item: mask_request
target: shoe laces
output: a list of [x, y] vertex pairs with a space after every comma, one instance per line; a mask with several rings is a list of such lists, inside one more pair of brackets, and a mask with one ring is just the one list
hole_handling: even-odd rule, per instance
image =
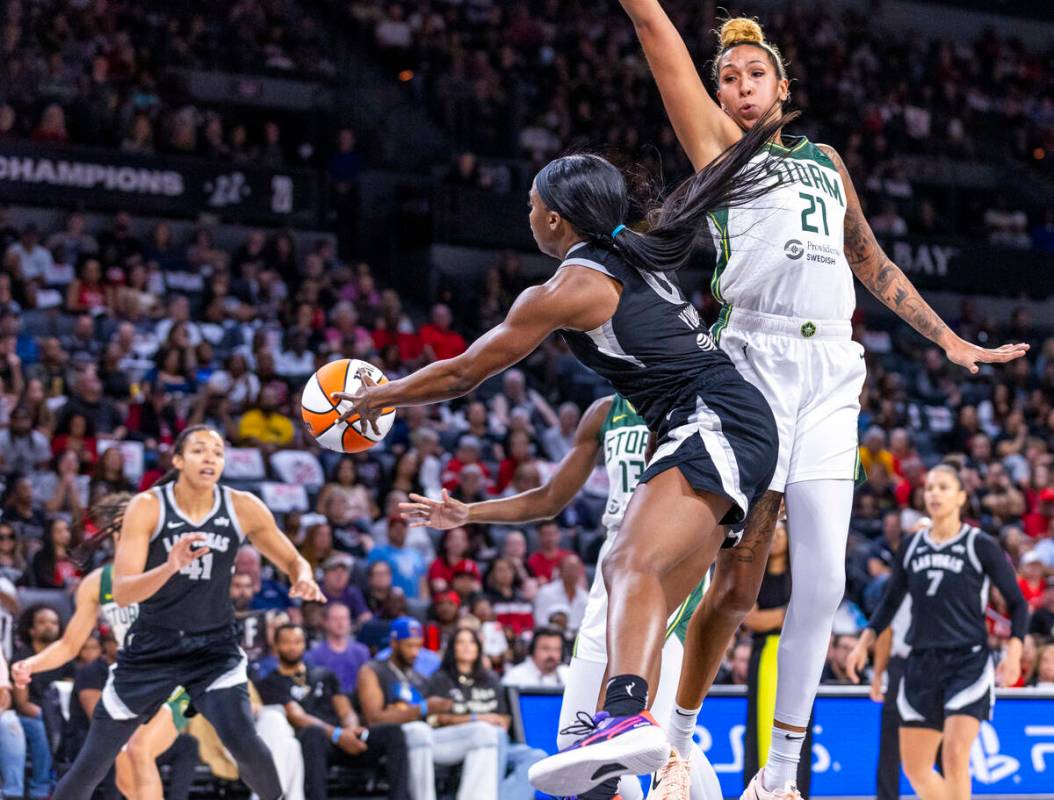
[[578, 711], [574, 722], [559, 731], [560, 735], [579, 737], [584, 737], [594, 732], [601, 726], [603, 722], [610, 718], [610, 713], [603, 711], [598, 712], [594, 716], [582, 711]]
[[[671, 754], [668, 760], [656, 773], [656, 782], [659, 787], [661, 797], [684, 797], [690, 788], [690, 766], [687, 760], [681, 758], [676, 749], [671, 749]], [[673, 794], [669, 794], [672, 790]]]
[[775, 796], [781, 800], [803, 800], [802, 796], [798, 790], [795, 782], [791, 781], [787, 781], [782, 790], [775, 793]]

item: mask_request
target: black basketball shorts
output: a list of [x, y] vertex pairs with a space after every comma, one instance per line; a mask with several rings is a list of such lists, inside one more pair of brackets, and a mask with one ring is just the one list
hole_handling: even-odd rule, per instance
[[978, 645], [970, 648], [913, 651], [907, 659], [904, 676], [899, 687], [897, 706], [903, 726], [942, 730], [946, 718], [953, 715], [967, 715], [983, 721], [990, 719], [994, 701], [994, 664], [989, 650], [986, 646]]
[[101, 698], [108, 713], [115, 719], [130, 719], [140, 715], [150, 717], [167, 701], [176, 688], [182, 686], [193, 700], [210, 690], [227, 688], [247, 683], [247, 657], [238, 645], [235, 628], [231, 625], [212, 631], [193, 633], [154, 627], [136, 626], [130, 631], [113, 667]]
[[759, 391], [733, 370], [720, 370], [718, 374], [701, 379], [695, 389], [678, 401], [657, 433], [656, 449], [639, 482], [644, 483], [669, 469], [678, 468], [694, 490], [715, 494], [727, 499], [733, 504], [720, 523], [736, 528], [741, 526], [751, 506], [768, 488], [776, 468], [779, 443], [775, 420], [768, 404]]

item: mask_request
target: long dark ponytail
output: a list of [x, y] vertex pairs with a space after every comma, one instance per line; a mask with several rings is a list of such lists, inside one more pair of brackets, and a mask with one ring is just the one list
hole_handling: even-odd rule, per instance
[[102, 545], [121, 530], [124, 514], [132, 497], [130, 492], [107, 494], [91, 507], [88, 516], [96, 529], [92, 535], [86, 538], [72, 551], [71, 560], [82, 570], [90, 570], [96, 552]]
[[[219, 434], [214, 428], [206, 424], [195, 424], [187, 427], [178, 435], [174, 442], [172, 452], [173, 455], [182, 455], [189, 437], [194, 433], [204, 431]], [[173, 467], [161, 476], [158, 480], [154, 482], [153, 486], [160, 486], [169, 483], [173, 483], [179, 478], [179, 470]]]
[[642, 270], [665, 272], [676, 270], [688, 261], [706, 229], [706, 216], [716, 209], [747, 205], [771, 190], [777, 155], [751, 163], [751, 159], [787, 124], [798, 116], [797, 111], [777, 117], [771, 111], [769, 116], [755, 124], [742, 138], [707, 166], [677, 186], [660, 205], [649, 213], [647, 232], [638, 233], [627, 228], [630, 201], [623, 175], [612, 163], [597, 155], [569, 155], [551, 161], [535, 177], [535, 188], [546, 207], [558, 213], [581, 234], [605, 246], [614, 248], [632, 265]]

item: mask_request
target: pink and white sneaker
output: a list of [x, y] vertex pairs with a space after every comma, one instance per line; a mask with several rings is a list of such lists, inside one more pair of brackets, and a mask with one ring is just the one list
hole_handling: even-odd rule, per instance
[[645, 712], [633, 716], [613, 717], [602, 711], [591, 718], [589, 732], [568, 748], [531, 766], [528, 775], [531, 784], [541, 792], [556, 796], [581, 795], [607, 779], [624, 775], [649, 774], [661, 768], [668, 760], [671, 749], [665, 734], [649, 713]]
[[788, 781], [781, 790], [770, 791], [765, 789], [762, 780], [763, 768], [752, 779], [740, 797], [740, 800], [803, 800], [794, 782]]

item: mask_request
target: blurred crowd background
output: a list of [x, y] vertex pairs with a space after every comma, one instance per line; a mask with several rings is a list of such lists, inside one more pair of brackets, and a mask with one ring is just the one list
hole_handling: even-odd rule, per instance
[[[34, 646], [31, 631], [41, 600], [65, 618], [83, 570], [71, 555], [93, 528], [91, 505], [105, 494], [146, 489], [168, 468], [173, 438], [190, 423], [211, 423], [229, 441], [226, 482], [261, 494], [332, 600], [327, 610], [291, 601], [281, 578], [249, 548], [239, 558], [238, 616], [260, 615], [248, 648], [261, 674], [274, 667], [273, 630], [288, 619], [305, 625], [309, 654], [354, 639], [333, 662], [344, 692], [354, 696], [358, 669], [388, 645], [392, 621], [410, 615], [422, 622], [420, 671], [436, 670], [452, 633], [465, 626], [478, 632], [488, 668], [509, 684], [560, 686], [604, 533], [599, 524], [608, 486], [602, 469], [556, 519], [521, 527], [474, 525], [444, 532], [405, 526], [397, 507], [412, 492], [438, 497], [443, 488], [467, 503], [540, 486], [567, 451], [584, 407], [610, 389], [580, 366], [557, 338], [462, 401], [401, 411], [390, 435], [376, 449], [350, 457], [320, 450], [299, 422], [299, 390], [316, 367], [341, 356], [371, 360], [391, 378], [452, 355], [501, 319], [519, 292], [540, 278], [530, 254], [513, 249], [476, 248], [477, 269], [461, 274], [419, 268], [422, 248], [451, 241], [432, 224], [452, 207], [469, 229], [481, 194], [522, 241], [527, 224], [520, 196], [537, 167], [565, 148], [589, 144], [633, 164], [647, 187], [687, 172], [629, 25], [610, 2], [324, 2], [150, 3], [7, 0], [0, 36], [0, 142], [91, 148], [140, 157], [197, 159], [249, 170], [306, 170], [324, 190], [321, 209], [310, 222], [246, 219], [214, 209], [197, 219], [141, 213], [135, 206], [33, 208], [31, 203], [0, 204], [0, 644], [7, 659]], [[1054, 252], [1054, 209], [1040, 201], [1054, 155], [1054, 54], [994, 30], [961, 37], [880, 29], [860, 10], [792, 8], [762, 18], [790, 63], [793, 105], [806, 112], [799, 131], [840, 149], [880, 235], [985, 244], [1009, 266], [1021, 251]], [[978, 343], [1029, 342], [1030, 357], [969, 376], [886, 312], [864, 302], [853, 321], [869, 365], [860, 418], [860, 457], [868, 480], [858, 488], [847, 561], [848, 585], [824, 680], [845, 683], [844, 657], [879, 597], [897, 546], [921, 521], [925, 469], [948, 457], [961, 463], [971, 493], [966, 518], [999, 538], [1034, 611], [1019, 685], [1054, 685], [1054, 330], [1011, 274], [1003, 301], [966, 294], [943, 298], [947, 321], [959, 334]], [[404, 140], [334, 101], [304, 113], [274, 105], [203, 100], [192, 79], [200, 70], [289, 81], [339, 95], [345, 69], [423, 124], [419, 139], [441, 130], [447, 160], [398, 149]], [[705, 2], [672, 6], [701, 65], [710, 57], [716, 8]], [[746, 682], [750, 620], [730, 645], [721, 683]], [[705, 318], [715, 317], [704, 270], [682, 276]], [[994, 648], [1010, 633], [996, 595], [987, 610]], [[377, 179], [403, 169], [385, 195]], [[99, 657], [97, 645], [80, 654], [83, 664]]]

